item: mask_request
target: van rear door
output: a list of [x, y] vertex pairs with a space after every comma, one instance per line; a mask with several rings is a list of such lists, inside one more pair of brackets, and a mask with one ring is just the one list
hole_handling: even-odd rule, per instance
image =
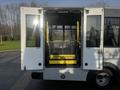
[[44, 35], [43, 28], [43, 9], [41, 8], [37, 8], [25, 7], [21, 7], [21, 69], [24, 70], [22, 69], [31, 70], [42, 70], [43, 68], [44, 52], [43, 47], [44, 49], [44, 44], [43, 33]]
[[85, 8], [84, 11], [84, 31], [83, 35], [84, 33], [83, 48], [83, 69], [94, 70], [102, 70], [103, 68], [103, 32], [104, 26], [103, 28], [104, 24], [104, 9], [102, 8]]

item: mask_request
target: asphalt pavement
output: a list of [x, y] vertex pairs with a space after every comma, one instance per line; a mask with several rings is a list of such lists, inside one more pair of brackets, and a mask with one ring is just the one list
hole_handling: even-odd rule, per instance
[[[20, 66], [20, 60], [21, 56], [20, 55], [20, 51], [9, 51], [7, 52], [0, 52], [0, 90], [102, 90], [100, 89], [99, 89], [93, 86], [91, 86], [84, 82], [80, 82], [64, 81], [49, 81], [35, 80], [31, 79], [31, 71], [21, 71]], [[120, 90], [120, 86], [119, 85], [115, 85], [114, 87], [108, 89], [111, 90]], [[102, 89], [105, 90], [107, 89]]]

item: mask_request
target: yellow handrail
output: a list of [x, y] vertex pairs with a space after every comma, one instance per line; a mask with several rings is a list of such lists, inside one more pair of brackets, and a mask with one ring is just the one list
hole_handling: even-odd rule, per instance
[[48, 20], [46, 23], [46, 41], [48, 44], [49, 40], [49, 31]]

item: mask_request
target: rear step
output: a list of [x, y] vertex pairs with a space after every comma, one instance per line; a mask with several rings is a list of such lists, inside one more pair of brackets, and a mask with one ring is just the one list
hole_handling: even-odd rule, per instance
[[31, 75], [32, 79], [39, 79], [43, 80], [43, 73], [41, 72], [32, 72]]

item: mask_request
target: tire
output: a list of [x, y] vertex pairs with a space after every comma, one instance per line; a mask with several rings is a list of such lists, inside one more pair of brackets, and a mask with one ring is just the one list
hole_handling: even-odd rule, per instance
[[113, 71], [109, 69], [105, 68], [107, 69], [101, 70], [103, 71], [98, 71], [95, 73], [94, 82], [97, 87], [99, 87], [103, 88], [108, 87], [106, 88], [113, 86], [113, 85], [115, 81], [115, 75]]

